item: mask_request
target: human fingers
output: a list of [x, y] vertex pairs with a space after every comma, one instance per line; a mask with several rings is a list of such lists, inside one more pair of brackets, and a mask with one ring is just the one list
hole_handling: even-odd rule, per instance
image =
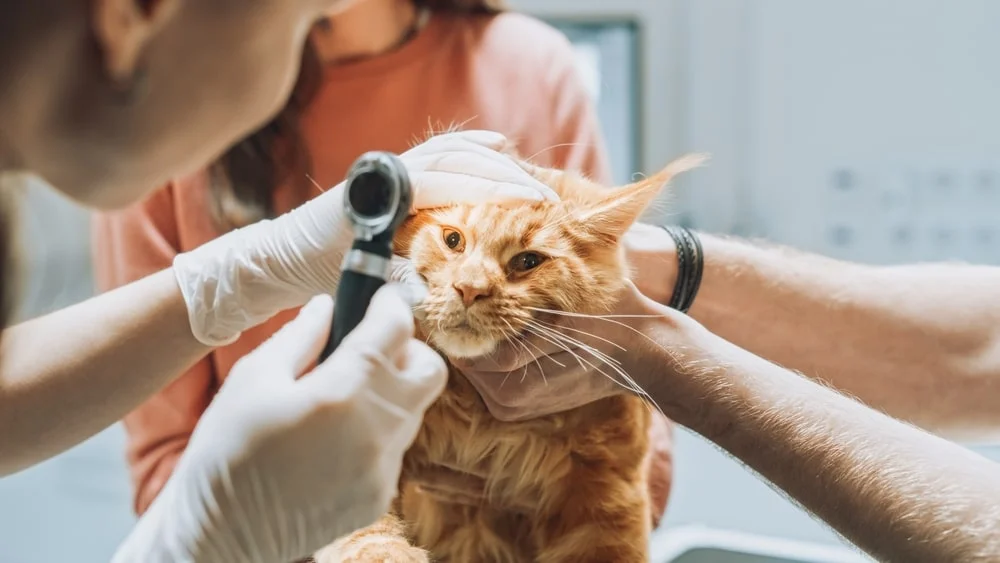
[[346, 354], [353, 354], [362, 351], [376, 352], [388, 356], [394, 351], [399, 349], [414, 335], [414, 328], [410, 300], [416, 297], [410, 291], [397, 284], [391, 283], [383, 286], [374, 295], [361, 322], [347, 335], [335, 354], [342, 351]]
[[240, 364], [250, 362], [257, 364], [259, 369], [254, 369], [250, 373], [268, 374], [275, 373], [297, 378], [317, 357], [328, 337], [332, 321], [333, 303], [331, 296], [322, 294], [314, 297], [302, 308], [296, 318], [289, 322], [256, 349], [240, 360]]
[[459, 369], [477, 390], [492, 414], [501, 421], [518, 421], [565, 411], [616, 393], [620, 378], [614, 369], [581, 351], [569, 351], [541, 357], [519, 369], [508, 372], [480, 371], [473, 369]]
[[472, 145], [477, 145], [492, 150], [500, 150], [510, 142], [504, 135], [496, 131], [480, 130], [462, 130], [436, 135], [403, 153], [403, 156], [414, 157], [444, 150], [455, 150]]
[[445, 365], [440, 356], [426, 345], [413, 339], [415, 329], [408, 299], [412, 299], [410, 292], [397, 284], [387, 284], [376, 292], [361, 323], [346, 337], [340, 347], [324, 364], [330, 364], [334, 369], [316, 370], [336, 377], [336, 373], [347, 371], [366, 374], [369, 387], [377, 396], [410, 413], [424, 410], [440, 394], [446, 379]]
[[415, 339], [410, 339], [396, 354], [392, 361], [385, 357], [371, 359], [379, 364], [380, 369], [373, 370], [369, 379], [369, 385], [378, 395], [411, 413], [421, 413], [442, 393], [447, 377], [447, 368], [441, 356], [425, 344]]
[[411, 446], [420, 430], [424, 412], [443, 390], [447, 380], [446, 366], [438, 354], [419, 341], [412, 340], [404, 354], [407, 358], [402, 369], [397, 369], [384, 358], [366, 358], [377, 362], [367, 364], [369, 368], [366, 388], [363, 394], [365, 416], [368, 420], [367, 431], [379, 434], [383, 453], [378, 468], [393, 483], [397, 482], [401, 466], [403, 453]]
[[413, 203], [414, 210], [442, 207], [459, 203], [496, 203], [510, 201], [557, 201], [558, 197], [552, 189], [527, 175], [521, 176], [513, 174], [494, 163], [484, 162], [481, 166], [477, 164], [470, 166], [466, 165], [473, 173], [459, 170], [425, 170], [412, 176], [414, 198]]
[[551, 338], [531, 334], [526, 336], [521, 340], [514, 342], [505, 341], [498, 344], [494, 351], [487, 355], [473, 358], [455, 358], [451, 359], [452, 364], [463, 372], [470, 370], [481, 372], [512, 372], [523, 368], [541, 358], [565, 352], [565, 346]]
[[405, 301], [408, 292], [399, 288], [396, 284], [388, 284], [378, 290], [373, 297], [362, 321], [344, 339], [334, 353], [302, 380], [307, 393], [317, 393], [327, 396], [332, 392], [341, 397], [352, 392], [356, 385], [363, 384], [366, 376], [373, 368], [368, 364], [373, 364], [377, 358], [389, 355], [391, 351], [402, 347], [414, 332], [413, 320], [409, 305]]

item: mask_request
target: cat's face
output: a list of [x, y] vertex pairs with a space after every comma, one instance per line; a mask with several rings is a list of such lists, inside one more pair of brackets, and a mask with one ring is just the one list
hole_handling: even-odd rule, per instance
[[544, 339], [554, 317], [550, 310], [598, 314], [611, 308], [628, 275], [619, 241], [623, 235], [677, 170], [669, 167], [657, 175], [622, 188], [604, 188], [577, 177], [550, 170], [538, 170], [537, 177], [551, 186], [562, 197], [559, 202], [461, 205], [420, 213], [406, 222], [396, 240], [400, 253], [410, 258], [417, 272], [425, 278], [429, 291], [424, 303], [421, 330], [433, 346], [452, 358], [480, 357], [493, 351], [499, 343], [532, 332]]

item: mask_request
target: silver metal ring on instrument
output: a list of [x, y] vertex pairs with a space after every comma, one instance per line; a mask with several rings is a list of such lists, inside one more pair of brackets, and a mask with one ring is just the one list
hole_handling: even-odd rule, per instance
[[371, 253], [356, 249], [351, 249], [344, 257], [342, 268], [343, 271], [351, 271], [372, 277], [388, 280], [391, 273], [391, 261], [384, 257]]

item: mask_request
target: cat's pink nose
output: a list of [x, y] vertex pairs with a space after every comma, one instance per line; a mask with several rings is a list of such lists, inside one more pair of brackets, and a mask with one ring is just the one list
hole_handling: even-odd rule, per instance
[[490, 289], [484, 285], [468, 283], [456, 283], [452, 285], [462, 298], [463, 303], [468, 308], [477, 301], [489, 297], [491, 293]]

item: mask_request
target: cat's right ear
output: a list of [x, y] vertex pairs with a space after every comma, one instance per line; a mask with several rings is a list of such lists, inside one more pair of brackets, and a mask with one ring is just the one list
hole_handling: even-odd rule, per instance
[[609, 243], [616, 243], [640, 217], [669, 182], [677, 175], [702, 165], [707, 159], [706, 155], [690, 154], [673, 161], [658, 173], [633, 183], [610, 191], [595, 201], [583, 206], [577, 214], [577, 219], [583, 228], [600, 238], [607, 239]]

